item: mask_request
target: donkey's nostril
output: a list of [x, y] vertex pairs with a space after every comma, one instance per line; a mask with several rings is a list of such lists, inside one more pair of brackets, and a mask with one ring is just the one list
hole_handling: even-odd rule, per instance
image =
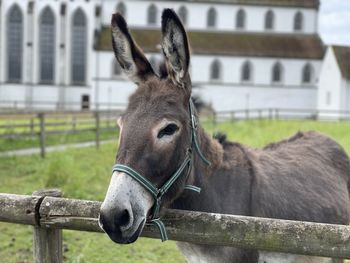
[[110, 231], [114, 231], [113, 226], [113, 225], [109, 223], [108, 218], [108, 217], [104, 216], [106, 215], [100, 212], [99, 219], [98, 218], [98, 223], [101, 229], [107, 233], [112, 232]]
[[131, 217], [129, 212], [126, 208], [119, 213], [116, 213], [115, 218], [115, 224], [120, 227], [125, 227], [129, 225]]

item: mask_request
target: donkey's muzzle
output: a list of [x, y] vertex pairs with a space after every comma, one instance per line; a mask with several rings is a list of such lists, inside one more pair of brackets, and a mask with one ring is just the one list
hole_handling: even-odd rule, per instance
[[106, 232], [111, 239], [113, 241], [120, 244], [128, 244], [134, 242], [138, 237], [142, 229], [143, 224], [139, 225], [136, 231], [134, 231], [132, 209], [123, 209], [111, 211], [104, 211], [101, 209], [99, 217], [99, 224], [103, 231]]
[[127, 244], [136, 241], [142, 230], [149, 211], [153, 204], [153, 200], [151, 194], [147, 192], [147, 190], [135, 180], [126, 174], [121, 172], [113, 172], [110, 184], [104, 201], [101, 206], [99, 218], [99, 225], [109, 236], [115, 243]]

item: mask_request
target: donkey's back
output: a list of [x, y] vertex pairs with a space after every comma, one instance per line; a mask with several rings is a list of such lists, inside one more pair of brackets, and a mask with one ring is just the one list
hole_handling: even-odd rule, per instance
[[[286, 140], [268, 145], [263, 150], [253, 150], [249, 151], [254, 173], [252, 211], [254, 216], [336, 224], [348, 224], [350, 220], [350, 204], [348, 187], [350, 179], [350, 159], [342, 147], [332, 139], [317, 132], [300, 132]], [[340, 261], [323, 258], [264, 252], [260, 252], [259, 263], [279, 263], [283, 262], [294, 263], [314, 263], [342, 262]]]
[[261, 216], [265, 217], [337, 224], [348, 224], [350, 220], [350, 204], [348, 187], [350, 179], [350, 164], [349, 157], [340, 145], [330, 138], [317, 132], [308, 132], [300, 133], [286, 140], [266, 146], [263, 150], [254, 151], [250, 151], [255, 178], [253, 189], [253, 212], [255, 216]]

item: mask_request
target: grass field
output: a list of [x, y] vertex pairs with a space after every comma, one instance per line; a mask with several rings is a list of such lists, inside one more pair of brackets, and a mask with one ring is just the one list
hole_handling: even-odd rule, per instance
[[[51, 187], [57, 187], [63, 190], [65, 197], [98, 200], [103, 200], [110, 178], [110, 169], [114, 162], [117, 144], [102, 145], [98, 152], [95, 148], [77, 149], [71, 149], [58, 153], [50, 153], [44, 161], [37, 156], [33, 156], [5, 158], [0, 158], [0, 192], [6, 193], [29, 194], [36, 190]], [[120, 246], [111, 242], [106, 235], [80, 232], [64, 231], [64, 254], [65, 262], [79, 263], [86, 262], [151, 262], [183, 263], [184, 259], [177, 250], [174, 242], [168, 242], [162, 243], [158, 240], [140, 239], [134, 245]], [[247, 121], [249, 122], [224, 123], [213, 127], [210, 123], [205, 127], [211, 132], [220, 130], [228, 133], [229, 138], [254, 147], [260, 147], [270, 142], [290, 136], [300, 130], [317, 130], [333, 137], [350, 153], [350, 123], [323, 123], [307, 121]], [[0, 223], [0, 262], [4, 263], [23, 262], [32, 262], [32, 234], [31, 227]]]

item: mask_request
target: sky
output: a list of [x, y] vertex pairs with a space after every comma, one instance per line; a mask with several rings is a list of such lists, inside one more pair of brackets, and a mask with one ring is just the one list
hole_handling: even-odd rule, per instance
[[321, 0], [320, 19], [319, 24], [319, 28], [323, 41], [327, 44], [331, 44], [346, 45], [350, 46], [350, 0]]

